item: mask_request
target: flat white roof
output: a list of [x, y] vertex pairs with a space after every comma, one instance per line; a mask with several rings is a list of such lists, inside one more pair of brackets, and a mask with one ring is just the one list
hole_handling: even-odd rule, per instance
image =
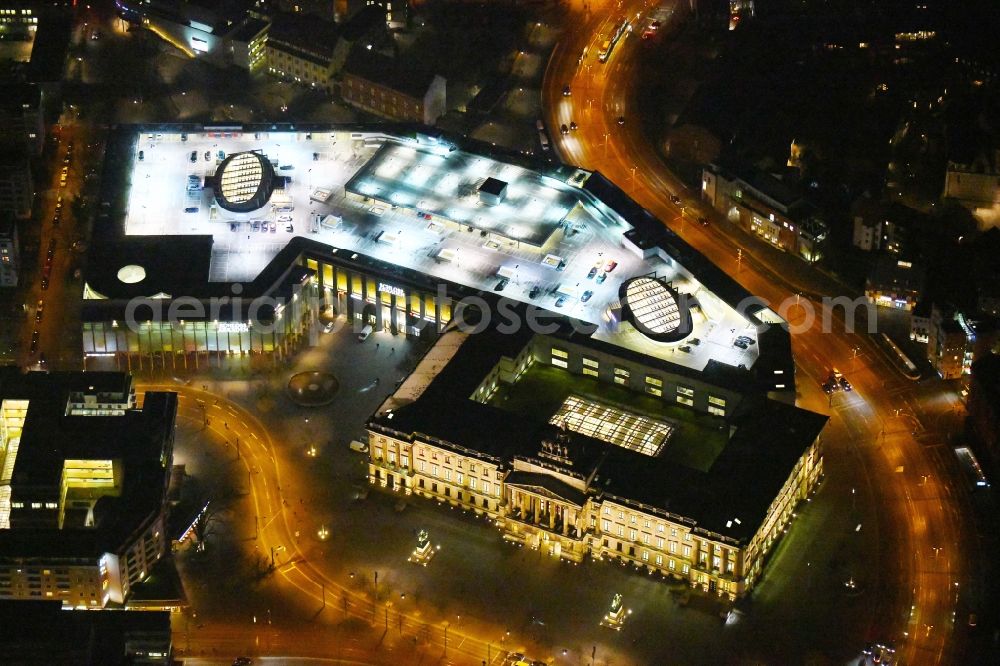
[[[546, 175], [484, 156], [430, 146], [425, 147], [387, 142], [357, 173], [347, 185], [348, 191], [395, 205], [414, 209], [486, 232], [541, 247], [561, 225], [578, 200], [569, 185]], [[491, 178], [507, 184], [502, 202], [492, 205], [482, 201], [479, 193], [482, 185]]]
[[[490, 174], [514, 174], [501, 179], [510, 181], [507, 203], [545, 199], [561, 210], [538, 223], [543, 232], [550, 219], [567, 230], [552, 234], [544, 248], [477, 231], [433, 213], [432, 206], [380, 203], [349, 193], [347, 186], [387, 144], [393, 149], [382, 151], [382, 167], [387, 155], [400, 158], [397, 174], [408, 182], [405, 192], [428, 191], [449, 177], [448, 170], [432, 169], [429, 154], [440, 147], [406, 150], [401, 145], [345, 131], [313, 132], [236, 133], [232, 138], [189, 132], [184, 142], [178, 133], [139, 136], [135, 151], [144, 150], [144, 160], [134, 157], [125, 228], [126, 235], [213, 235], [210, 280], [224, 282], [252, 280], [294, 236], [299, 235], [482, 291], [495, 291], [502, 267], [507, 284], [499, 294], [597, 325], [593, 338], [701, 371], [711, 358], [729, 365], [751, 367], [757, 358], [756, 344], [744, 350], [732, 345], [738, 335], [756, 336], [753, 325], [709, 291], [676, 262], [669, 265], [659, 258], [643, 259], [623, 245], [622, 237], [631, 227], [606, 207], [593, 205], [575, 188], [547, 176], [489, 158], [454, 151], [437, 164], [460, 164], [457, 182], [470, 186]], [[214, 175], [219, 149], [227, 154], [255, 149], [280, 166], [279, 174], [290, 179], [282, 193], [282, 206], [290, 206], [289, 221], [279, 221], [275, 205], [247, 213], [235, 213], [215, 208], [209, 191], [187, 192], [188, 175]], [[694, 296], [701, 307], [694, 313], [694, 333], [678, 343], [655, 342], [610, 315], [623, 281], [648, 274], [670, 282], [676, 291]], [[512, 211], [499, 211], [496, 229], [513, 222]], [[437, 200], [452, 216], [461, 206], [449, 208], [443, 193]], [[326, 202], [313, 199], [317, 189], [331, 192]], [[483, 210], [467, 196], [466, 211]], [[424, 184], [411, 181], [421, 165]], [[190, 163], [190, 152], [197, 151], [198, 162]], [[560, 295], [572, 294], [557, 306]], [[613, 271], [604, 272], [613, 260]], [[528, 296], [537, 287], [536, 298]]]

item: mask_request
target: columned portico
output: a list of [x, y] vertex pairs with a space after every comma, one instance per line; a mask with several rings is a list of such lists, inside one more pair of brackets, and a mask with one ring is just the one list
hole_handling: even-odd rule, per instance
[[[547, 548], [550, 554], [574, 561], [581, 561], [586, 550], [583, 538], [583, 531], [580, 518], [586, 498], [583, 493], [550, 476], [520, 473], [514, 475], [505, 485], [506, 498], [509, 509], [504, 524], [505, 537], [528, 545], [534, 548]], [[522, 479], [518, 477], [541, 477]], [[538, 485], [529, 481], [537, 481]]]

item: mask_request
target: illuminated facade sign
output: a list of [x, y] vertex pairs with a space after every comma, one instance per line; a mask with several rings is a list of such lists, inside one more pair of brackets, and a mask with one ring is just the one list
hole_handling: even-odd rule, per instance
[[244, 333], [249, 331], [249, 325], [244, 322], [218, 322], [217, 331], [221, 333]]
[[378, 291], [388, 293], [395, 296], [401, 297], [405, 297], [405, 291], [401, 288], [384, 283], [378, 282]]

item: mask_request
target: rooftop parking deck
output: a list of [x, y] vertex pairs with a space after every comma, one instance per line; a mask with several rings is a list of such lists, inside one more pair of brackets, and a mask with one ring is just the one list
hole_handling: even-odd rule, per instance
[[[387, 143], [365, 164], [347, 186], [349, 192], [422, 212], [454, 223], [466, 225], [491, 236], [499, 236], [498, 242], [512, 240], [538, 248], [544, 247], [578, 201], [570, 185], [538, 172], [461, 151], [419, 149], [413, 146]], [[491, 185], [505, 184], [499, 201], [492, 203], [483, 202], [479, 190], [488, 180]]]
[[[655, 257], [644, 259], [623, 244], [623, 234], [632, 227], [610, 209], [596, 204], [578, 187], [589, 174], [579, 170], [566, 180], [482, 155], [344, 131], [308, 132], [255, 132], [142, 133], [136, 142], [125, 226], [126, 235], [212, 235], [213, 241], [210, 279], [219, 282], [251, 281], [293, 236], [299, 235], [476, 289], [494, 292], [599, 326], [594, 338], [701, 371], [712, 358], [727, 365], [751, 367], [758, 356], [756, 345], [734, 346], [738, 335], [756, 336], [749, 322], [678, 264]], [[691, 336], [672, 343], [652, 341], [627, 323], [618, 323], [611, 315], [623, 281], [647, 274], [671, 282], [674, 289], [697, 299]], [[229, 212], [216, 205], [212, 191], [204, 187], [228, 154], [258, 150], [272, 162], [276, 176], [284, 178], [265, 207], [248, 213]], [[491, 206], [481, 202], [477, 187], [490, 176], [508, 184], [504, 200]], [[379, 190], [365, 190], [374, 180]]]

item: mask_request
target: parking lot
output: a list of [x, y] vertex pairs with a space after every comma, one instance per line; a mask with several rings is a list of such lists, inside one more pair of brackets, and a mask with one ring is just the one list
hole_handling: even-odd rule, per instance
[[[534, 304], [599, 326], [598, 338], [700, 370], [713, 358], [729, 364], [751, 366], [758, 355], [754, 344], [744, 349], [732, 345], [739, 334], [752, 335], [745, 320], [682, 270], [657, 258], [643, 260], [622, 246], [622, 235], [630, 227], [612, 212], [595, 208], [575, 189], [585, 172], [580, 172], [565, 181], [481, 156], [408, 145], [397, 176], [389, 159], [399, 157], [403, 148], [393, 147], [380, 155], [380, 163], [365, 170], [384, 142], [348, 132], [207, 132], [186, 134], [142, 134], [136, 144], [125, 232], [131, 235], [209, 234], [214, 240], [211, 270], [212, 281], [246, 281], [254, 278], [294, 235], [302, 235], [446, 280]], [[675, 344], [654, 342], [627, 326], [619, 326], [610, 316], [623, 280], [652, 273], [698, 299], [693, 339]], [[264, 207], [248, 213], [233, 213], [219, 207], [206, 183], [228, 154], [258, 150], [272, 162], [275, 176], [283, 180]], [[527, 216], [521, 208], [505, 202], [491, 207], [481, 202], [477, 184], [490, 176], [510, 178], [511, 200], [540, 208], [538, 216]], [[349, 192], [348, 184], [358, 173], [378, 173], [380, 186], [370, 196]], [[432, 213], [419, 209], [419, 201], [400, 200], [416, 190], [443, 193]], [[506, 233], [517, 227], [530, 244], [489, 230], [491, 223]]]

